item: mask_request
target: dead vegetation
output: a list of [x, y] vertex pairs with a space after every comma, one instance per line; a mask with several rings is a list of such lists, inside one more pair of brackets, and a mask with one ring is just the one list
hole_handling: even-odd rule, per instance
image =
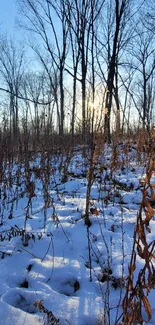
[[[123, 319], [121, 323], [118, 324], [122, 325], [143, 324], [148, 322], [152, 316], [152, 312], [151, 307], [149, 301], [149, 294], [155, 286], [155, 270], [154, 266], [155, 252], [155, 240], [148, 242], [147, 234], [151, 232], [149, 225], [154, 216], [154, 210], [150, 203], [155, 201], [155, 194], [154, 192], [155, 184], [151, 182], [152, 175], [155, 175], [155, 163], [151, 152], [149, 160], [145, 178], [141, 185], [142, 185], [142, 201], [139, 210], [137, 214], [137, 224], [136, 222], [133, 238], [133, 245], [131, 259], [129, 266], [129, 273], [126, 278], [126, 292], [123, 301], [122, 305], [123, 309]], [[137, 267], [137, 260], [138, 258], [142, 259], [144, 263], [142, 268], [139, 272], [137, 276], [134, 275]], [[151, 195], [152, 196], [148, 197], [148, 192], [150, 190]]]
[[[98, 219], [101, 212], [94, 203], [91, 197], [91, 188], [94, 182], [98, 182], [99, 195], [98, 202], [102, 201], [103, 209], [111, 202], [115, 205], [115, 198], [118, 198], [121, 205], [121, 191], [131, 192], [135, 189], [133, 184], [128, 185], [116, 179], [115, 173], [118, 169], [122, 172], [127, 169], [134, 171], [131, 152], [134, 152], [134, 156], [139, 165], [143, 163], [146, 170], [146, 175], [144, 179], [140, 181], [139, 188], [142, 193], [142, 200], [137, 215], [137, 219], [133, 236], [133, 244], [131, 258], [128, 268], [128, 274], [117, 277], [113, 275], [110, 262], [110, 249], [105, 241], [104, 235], [101, 233], [107, 252], [109, 266], [106, 268], [101, 267], [102, 272], [98, 281], [107, 285], [107, 298], [109, 294], [110, 286], [117, 290], [121, 290], [121, 297], [122, 315], [117, 318], [115, 325], [128, 325], [145, 324], [151, 319], [152, 315], [151, 306], [149, 300], [149, 294], [155, 285], [155, 272], [154, 263], [155, 241], [149, 241], [148, 236], [151, 232], [150, 224], [154, 217], [155, 195], [155, 185], [152, 179], [155, 173], [154, 143], [150, 143], [144, 136], [143, 140], [140, 133], [136, 145], [134, 141], [114, 142], [111, 148], [111, 155], [106, 161], [102, 162], [104, 147], [102, 152], [100, 143], [92, 143], [90, 148], [85, 147], [84, 171], [87, 178], [87, 182], [86, 205], [84, 219], [87, 227], [88, 249], [88, 261], [85, 263], [90, 270], [90, 281], [92, 281], [92, 275], [93, 271], [92, 262], [92, 254], [96, 255], [95, 257], [100, 265], [100, 252], [95, 253], [94, 247], [96, 240], [91, 232], [91, 218], [95, 217]], [[41, 153], [40, 166], [34, 165], [32, 167], [30, 162], [18, 161], [19, 167], [14, 174], [13, 169], [16, 158], [14, 153], [12, 158], [5, 156], [4, 162], [1, 169], [1, 196], [2, 200], [1, 213], [1, 225], [3, 225], [4, 219], [3, 213], [7, 204], [10, 208], [8, 219], [14, 218], [14, 210], [21, 198], [27, 195], [27, 204], [25, 208], [25, 221], [24, 228], [20, 228], [15, 226], [8, 230], [0, 232], [0, 241], [10, 240], [15, 237], [20, 237], [23, 246], [27, 247], [31, 241], [39, 240], [46, 236], [52, 236], [52, 233], [46, 234], [43, 232], [34, 233], [27, 231], [27, 220], [33, 216], [33, 200], [37, 195], [36, 180], [41, 181], [44, 195], [44, 204], [42, 208], [44, 216], [44, 228], [45, 230], [47, 219], [47, 211], [50, 206], [54, 210], [51, 219], [55, 227], [61, 227], [64, 234], [69, 243], [69, 239], [62, 225], [55, 208], [55, 203], [50, 193], [51, 188], [50, 185], [51, 176], [55, 187], [57, 189], [57, 185], [55, 178], [56, 166], [57, 163], [60, 179], [60, 183], [65, 183], [69, 177], [76, 177], [69, 169], [71, 160], [74, 155], [74, 150], [64, 152], [59, 157], [45, 152]], [[37, 301], [35, 305], [41, 313], [45, 314], [45, 324], [60, 325], [60, 321], [44, 305], [42, 301]], [[104, 316], [101, 323], [110, 325], [110, 310], [106, 299], [104, 314], [108, 314], [108, 319]], [[137, 275], [137, 263], [138, 259], [143, 260], [143, 266]], [[80, 286], [78, 281], [73, 284], [74, 288], [74, 292], [79, 291]], [[28, 288], [28, 282], [26, 279], [20, 284], [21, 288]], [[111, 233], [117, 231], [118, 225], [112, 224], [110, 229]], [[1, 259], [12, 255], [2, 250]], [[57, 190], [57, 196], [61, 201], [61, 193]], [[31, 263], [26, 270], [31, 271]], [[149, 157], [148, 162], [146, 167], [146, 157]], [[120, 154], [125, 158], [120, 160]], [[103, 192], [105, 192], [105, 196], [101, 198]], [[82, 178], [82, 173], [77, 177]], [[32, 154], [31, 160], [35, 159]], [[82, 153], [81, 148], [78, 153]], [[10, 189], [10, 194], [6, 191]], [[106, 221], [104, 225], [106, 228]]]

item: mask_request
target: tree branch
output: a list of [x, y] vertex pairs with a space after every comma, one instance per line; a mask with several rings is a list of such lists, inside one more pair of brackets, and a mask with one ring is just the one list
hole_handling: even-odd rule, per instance
[[52, 101], [52, 100], [47, 102], [41, 101], [36, 101], [27, 97], [26, 97], [19, 95], [18, 95], [13, 92], [11, 92], [11, 91], [4, 88], [0, 87], [0, 91], [2, 91], [10, 94], [18, 98], [19, 99], [20, 99], [34, 103], [40, 105], [49, 105]]

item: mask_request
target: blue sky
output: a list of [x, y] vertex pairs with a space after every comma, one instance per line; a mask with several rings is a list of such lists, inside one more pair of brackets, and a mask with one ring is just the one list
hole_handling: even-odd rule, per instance
[[18, 11], [17, 8], [17, 4], [16, 0], [0, 0], [0, 33], [2, 32], [6, 32], [10, 34], [14, 34], [19, 32], [17, 32], [17, 28], [15, 25], [15, 19], [17, 16]]

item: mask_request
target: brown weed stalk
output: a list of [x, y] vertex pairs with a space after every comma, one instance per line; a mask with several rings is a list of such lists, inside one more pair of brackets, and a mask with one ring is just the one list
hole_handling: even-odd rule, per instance
[[[155, 246], [155, 240], [148, 242], [147, 234], [151, 232], [149, 225], [154, 216], [154, 210], [152, 206], [155, 201], [155, 196], [154, 192], [155, 184], [152, 184], [151, 181], [152, 176], [155, 172], [155, 162], [152, 158], [152, 154], [151, 153], [146, 174], [145, 180], [141, 182], [142, 190], [142, 199], [137, 218], [133, 239], [134, 239], [130, 263], [128, 267], [129, 272], [127, 277], [126, 284], [126, 292], [123, 301], [123, 317], [122, 322], [118, 325], [124, 325], [141, 324], [146, 323], [150, 320], [152, 316], [152, 312], [150, 303], [148, 299], [148, 295], [155, 285], [155, 269], [153, 263], [155, 256], [154, 252]], [[134, 275], [137, 267], [137, 257], [143, 260], [144, 264], [142, 268], [139, 272], [136, 279], [134, 279]], [[148, 197], [148, 189], [150, 192], [152, 196]]]

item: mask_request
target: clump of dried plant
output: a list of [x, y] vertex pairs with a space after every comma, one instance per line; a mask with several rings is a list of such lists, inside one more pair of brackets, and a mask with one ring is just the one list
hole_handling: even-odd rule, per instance
[[[148, 298], [150, 291], [154, 288], [155, 284], [155, 269], [153, 264], [155, 256], [154, 252], [155, 250], [155, 240], [149, 242], [147, 234], [151, 232], [149, 225], [154, 216], [154, 210], [151, 203], [155, 202], [155, 194], [154, 192], [155, 186], [152, 182], [152, 177], [155, 172], [155, 162], [151, 152], [145, 178], [141, 183], [142, 195], [142, 199], [140, 207], [137, 216], [137, 220], [136, 225], [134, 231], [134, 239], [130, 263], [128, 268], [129, 272], [126, 281], [126, 290], [125, 295], [123, 301], [123, 313], [122, 322], [118, 325], [125, 325], [142, 324], [146, 323], [150, 320], [152, 316], [152, 312], [150, 303]], [[143, 260], [143, 266], [140, 270], [137, 276], [135, 276], [137, 267], [137, 258]]]

